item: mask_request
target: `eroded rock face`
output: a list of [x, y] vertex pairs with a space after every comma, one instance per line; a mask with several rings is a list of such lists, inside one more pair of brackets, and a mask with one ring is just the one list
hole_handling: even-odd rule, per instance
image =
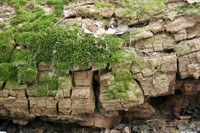
[[157, 54], [156, 53], [149, 56], [141, 58], [140, 60], [142, 60], [141, 64], [136, 64], [132, 66], [131, 70], [134, 76], [134, 78], [138, 80], [144, 92], [144, 95], [149, 97], [161, 95], [172, 94], [174, 93], [174, 86], [176, 77], [177, 67], [177, 58], [175, 54], [167, 54], [163, 55]]
[[[179, 89], [183, 95], [168, 96], [169, 99], [160, 106], [162, 114], [169, 113], [172, 107], [174, 107], [174, 113], [180, 113], [181, 109], [189, 105], [190, 101], [187, 96], [193, 96], [200, 92], [200, 20], [199, 16], [193, 16], [181, 14], [170, 10], [184, 6], [187, 3], [180, 0], [169, 0], [167, 6], [168, 8], [165, 15], [169, 16], [165, 22], [159, 15], [164, 16], [153, 9], [142, 14], [137, 11], [132, 12], [128, 14], [129, 9], [119, 8], [101, 8], [97, 9], [93, 1], [87, 1], [82, 3], [66, 6], [63, 12], [64, 17], [59, 24], [67, 24], [76, 23], [87, 34], [92, 34], [96, 37], [101, 37], [105, 34], [128, 34], [129, 36], [127, 44], [121, 44], [119, 47], [123, 49], [124, 59], [118, 64], [112, 67], [110, 64], [105, 68], [97, 70], [96, 68], [84, 70], [74, 71], [69, 74], [57, 75], [57, 84], [53, 85], [53, 80], [54, 73], [51, 61], [37, 63], [38, 80], [43, 84], [35, 83], [20, 83], [12, 84], [8, 81], [0, 79], [0, 117], [12, 119], [16, 123], [25, 124], [30, 120], [39, 117], [43, 120], [71, 123], [69, 122], [77, 123], [84, 126], [93, 126], [103, 128], [108, 128], [119, 123], [122, 118], [149, 118], [158, 113], [153, 105], [151, 105], [148, 100], [153, 97], [172, 95]], [[10, 16], [14, 15], [14, 9], [3, 5], [0, 11], [0, 23], [5, 23], [8, 27], [10, 23]], [[48, 14], [52, 12], [53, 8], [45, 5], [41, 8]], [[107, 3], [118, 4], [119, 0], [102, 0]], [[49, 81], [45, 80], [45, 76], [53, 78]], [[21, 46], [16, 46], [16, 50], [21, 50]], [[59, 89], [54, 89], [54, 85]]]
[[199, 54], [200, 46], [200, 38], [196, 38], [191, 40], [185, 41], [183, 41], [177, 45], [175, 49], [177, 53], [178, 57], [179, 67], [179, 74], [182, 79], [189, 77], [195, 77], [193, 78], [198, 79], [200, 75], [199, 64], [199, 60], [200, 52]]

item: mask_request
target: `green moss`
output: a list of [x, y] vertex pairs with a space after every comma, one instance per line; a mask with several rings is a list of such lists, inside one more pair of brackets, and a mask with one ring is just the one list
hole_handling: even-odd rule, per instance
[[34, 97], [43, 96], [55, 96], [57, 92], [58, 86], [57, 78], [56, 78], [53, 76], [45, 75], [46, 74], [42, 75], [42, 78], [40, 75], [40, 79], [39, 83], [33, 86], [28, 88], [28, 95], [31, 96], [36, 96]]
[[114, 8], [115, 6], [115, 5], [103, 2], [102, 2], [99, 0], [95, 0], [95, 6], [97, 9], [106, 8]]
[[4, 62], [8, 62], [10, 59], [12, 51], [14, 47], [13, 46], [13, 40], [12, 40], [13, 38], [12, 31], [8, 30], [3, 31], [5, 32], [0, 32], [0, 63]]
[[21, 23], [26, 22], [32, 23], [33, 22], [43, 14], [44, 14], [44, 12], [41, 8], [39, 11], [39, 7], [34, 8], [32, 11], [22, 10], [24, 9], [19, 9], [16, 16], [13, 18], [12, 17], [11, 23], [12, 25], [16, 25]]
[[4, 5], [3, 4], [3, 0], [0, 0], [0, 6]]
[[22, 66], [26, 65], [31, 64], [32, 59], [33, 61], [32, 53], [28, 50], [23, 50], [19, 51], [14, 51], [13, 55], [12, 56], [11, 62], [12, 62], [14, 66], [19, 67], [17, 66]]
[[15, 78], [16, 76], [17, 71], [16, 70], [12, 65], [11, 63], [0, 63], [0, 80], [6, 80]]
[[4, 29], [6, 25], [4, 24], [6, 23], [0, 23], [0, 29]]
[[[76, 27], [74, 27], [70, 29], [63, 27], [57, 27], [53, 28], [52, 34], [54, 34], [55, 41], [57, 43], [53, 43], [51, 44], [55, 44], [54, 49], [50, 49], [50, 52], [54, 51], [53, 52], [53, 65], [55, 70], [62, 71], [76, 70], [85, 69], [91, 68], [93, 66], [99, 69], [101, 68], [105, 68], [111, 61], [113, 65], [118, 60], [112, 55], [118, 54], [118, 57], [120, 57], [120, 50], [119, 45], [123, 42], [120, 38], [108, 36], [104, 38], [106, 39], [95, 39], [94, 37], [90, 36], [85, 36], [79, 28], [75, 26]], [[40, 53], [44, 54], [44, 51]], [[51, 35], [46, 35], [49, 36]]]
[[30, 83], [35, 81], [36, 79], [37, 72], [35, 67], [29, 65], [27, 66], [22, 66], [18, 67], [18, 71], [17, 76], [19, 84], [20, 83]]
[[[123, 18], [132, 18], [134, 13], [136, 12], [138, 16], [143, 16], [148, 14], [149, 15], [156, 14], [161, 12], [161, 9], [165, 8], [166, 5], [165, 4], [166, 0], [150, 0], [145, 1], [127, 0], [119, 0], [121, 1], [115, 4], [111, 4], [103, 2], [99, 1], [101, 0], [96, 0], [95, 3], [96, 8], [116, 8], [117, 10], [121, 9], [119, 14], [117, 14]], [[135, 18], [135, 15], [134, 16]]]
[[199, 16], [200, 14], [200, 3], [196, 3], [192, 4], [187, 4], [184, 6], [177, 9], [175, 10], [178, 12], [186, 15]]

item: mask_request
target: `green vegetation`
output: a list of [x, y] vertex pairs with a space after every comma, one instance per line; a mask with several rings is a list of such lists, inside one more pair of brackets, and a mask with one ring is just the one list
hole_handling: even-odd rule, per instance
[[115, 4], [111, 4], [102, 2], [99, 1], [101, 0], [95, 0], [95, 4], [97, 8], [120, 8], [122, 9], [120, 13], [121, 15], [119, 16], [128, 17], [126, 18], [132, 17], [132, 14], [136, 12], [139, 16], [150, 15], [153, 13], [156, 14], [162, 11], [160, 10], [164, 8], [165, 8], [165, 4], [166, 0], [149, 0], [145, 1], [129, 0], [120, 0], [120, 2]]
[[184, 13], [182, 14], [190, 15], [199, 16], [200, 14], [200, 3], [195, 3], [193, 4], [188, 4], [182, 7], [181, 7], [178, 9], [176, 10], [180, 13]]
[[58, 87], [58, 83], [57, 78], [55, 75], [51, 74], [41, 74], [43, 75], [39, 75], [39, 82], [31, 87], [29, 88], [28, 89], [28, 95], [31, 96], [55, 96], [57, 92]]
[[35, 68], [32, 66], [23, 66], [18, 68], [18, 72], [17, 76], [19, 84], [20, 83], [28, 83], [33, 82], [37, 79], [36, 78], [37, 73], [36, 68]]
[[[16, 16], [11, 19], [11, 27], [4, 28], [2, 32], [0, 32], [0, 80], [6, 80], [15, 81], [19, 84], [27, 84], [32, 86], [32, 89], [28, 91], [34, 96], [45, 96], [50, 95], [55, 96], [58, 88], [57, 76], [49, 77], [41, 77], [37, 70], [37, 65], [41, 62], [46, 62], [51, 61], [54, 75], [63, 75], [75, 70], [86, 69], [93, 67], [100, 69], [107, 67], [108, 65], [113, 66], [122, 60], [121, 46], [124, 42], [123, 38], [115, 36], [105, 36], [104, 39], [100, 39], [85, 35], [78, 25], [55, 25], [59, 20], [62, 13], [63, 7], [67, 2], [63, 0], [37, 0], [34, 2], [30, 0], [7, 0], [7, 3], [14, 8], [16, 12]], [[44, 2], [48, 5], [53, 5], [54, 10], [50, 15], [46, 15], [42, 8], [37, 5], [42, 3]]]
[[12, 65], [11, 63], [0, 63], [0, 80], [4, 80], [3, 81], [5, 80], [12, 79], [16, 77], [16, 70]]
[[113, 72], [115, 79], [114, 77], [114, 81], [115, 83], [113, 85], [109, 86], [108, 91], [109, 92], [105, 93], [105, 98], [110, 99], [124, 99], [131, 98], [128, 95], [128, 93], [133, 91], [134, 92], [137, 87], [136, 83], [133, 79], [133, 77], [130, 71], [130, 68], [133, 62], [136, 57], [136, 53], [135, 53], [134, 49], [124, 49], [123, 52], [123, 60], [116, 65], [112, 67], [112, 74]]
[[[0, 24], [0, 81], [5, 81], [16, 82], [19, 84], [27, 84], [33, 87], [28, 89], [29, 96], [55, 96], [58, 88], [58, 76], [65, 75], [72, 71], [89, 69], [93, 67], [99, 69], [103, 69], [109, 66], [112, 70], [115, 80], [115, 84], [110, 87], [108, 93], [106, 93], [107, 98], [111, 99], [116, 98], [126, 99], [128, 96], [128, 92], [133, 91], [137, 85], [130, 71], [131, 66], [137, 67], [142, 70], [147, 64], [147, 63], [139, 59], [134, 51], [129, 52], [121, 48], [125, 43], [130, 42], [130, 37], [135, 35], [137, 31], [121, 36], [105, 36], [102, 38], [96, 38], [89, 35], [85, 35], [78, 25], [58, 25], [57, 23], [62, 16], [64, 5], [74, 0], [34, 0], [36, 1], [28, 0], [6, 0], [7, 3], [15, 9], [16, 15], [11, 20], [11, 27], [6, 27], [2, 24]], [[97, 9], [106, 8], [115, 8], [122, 9], [118, 16], [129, 18], [131, 17], [155, 14], [160, 13], [161, 9], [165, 8], [165, 0], [156, 0], [142, 1], [142, 2], [134, 0], [121, 0], [120, 3], [112, 4], [101, 2], [99, 0], [95, 0], [95, 4]], [[52, 75], [44, 74], [43, 76], [37, 69], [39, 62], [52, 62]], [[199, 4], [183, 6], [179, 11], [189, 14], [199, 14]], [[48, 16], [42, 8], [45, 5], [53, 8], [53, 10]], [[77, 13], [88, 13], [88, 11], [81, 8], [77, 8]], [[0, 0], [0, 4], [2, 4], [2, 0]]]

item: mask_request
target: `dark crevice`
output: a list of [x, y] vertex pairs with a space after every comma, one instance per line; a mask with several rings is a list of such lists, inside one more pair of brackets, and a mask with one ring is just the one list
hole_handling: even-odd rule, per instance
[[100, 85], [97, 80], [96, 78], [95, 80], [95, 76], [97, 76], [99, 79], [98, 74], [99, 76], [99, 71], [95, 71], [94, 73], [93, 80], [93, 88], [95, 99], [95, 107], [98, 111], [100, 105], [99, 104], [100, 88]]
[[27, 89], [25, 89], [25, 96], [27, 100], [28, 104], [28, 111], [30, 115], [30, 104], [29, 97], [27, 91]]
[[6, 85], [6, 81], [4, 81], [0, 89], [1, 90], [3, 90], [4, 89]]
[[174, 53], [175, 52], [174, 49], [166, 49], [162, 51], [169, 54], [171, 53]]
[[137, 79], [134, 79], [141, 89], [144, 97], [145, 97], [145, 94], [143, 89], [140, 83]]
[[183, 93], [180, 89], [176, 89], [175, 91], [175, 95], [182, 95]]
[[59, 115], [59, 100], [56, 104], [56, 110], [58, 117]]

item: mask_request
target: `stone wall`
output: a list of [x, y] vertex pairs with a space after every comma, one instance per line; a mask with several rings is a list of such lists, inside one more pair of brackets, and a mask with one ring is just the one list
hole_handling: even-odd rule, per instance
[[[142, 16], [131, 12], [128, 17], [121, 15], [123, 9], [113, 9], [105, 8], [96, 10], [93, 1], [87, 1], [79, 5], [75, 4], [69, 5], [65, 7], [64, 12], [65, 17], [59, 22], [60, 24], [73, 23], [78, 23], [83, 30], [89, 30], [91, 35], [100, 36], [99, 31], [103, 27], [98, 27], [98, 22], [107, 21], [107, 27], [112, 23], [117, 23], [112, 34], [117, 34], [119, 29], [125, 34], [128, 33], [129, 37], [128, 46], [124, 45], [124, 60], [113, 67], [109, 67], [99, 70], [93, 68], [85, 70], [71, 71], [72, 72], [58, 77], [58, 90], [50, 89], [54, 84], [46, 83], [45, 76], [51, 77], [53, 72], [51, 62], [38, 64], [38, 69], [39, 81], [44, 82], [43, 86], [46, 90], [47, 95], [41, 95], [44, 93], [34, 84], [30, 85], [25, 83], [19, 84], [14, 84], [7, 81], [0, 81], [0, 117], [11, 119], [16, 123], [25, 124], [29, 121], [37, 117], [44, 120], [68, 123], [75, 123], [86, 126], [93, 126], [97, 127], [108, 128], [120, 122], [122, 118], [130, 117], [133, 118], [150, 118], [160, 113], [149, 103], [150, 99], [160, 96], [166, 96], [170, 95], [169, 100], [160, 107], [162, 113], [169, 113], [172, 105], [176, 107], [175, 112], [180, 113], [182, 107], [189, 105], [188, 98], [184, 97], [195, 95], [195, 98], [199, 100], [198, 95], [200, 88], [200, 16], [196, 15], [190, 15], [174, 10], [189, 4], [185, 1], [179, 0], [171, 0], [166, 3], [165, 14], [159, 14], [159, 12], [152, 12], [150, 11]], [[5, 20], [7, 26], [9, 24], [9, 17], [5, 18], [0, 16], [0, 22]], [[181, 96], [174, 95], [178, 89], [182, 92]], [[7, 7], [11, 12], [13, 15], [13, 8]], [[88, 11], [80, 13], [80, 9]], [[114, 3], [118, 1], [104, 1]], [[100, 17], [100, 20], [94, 18]]]

